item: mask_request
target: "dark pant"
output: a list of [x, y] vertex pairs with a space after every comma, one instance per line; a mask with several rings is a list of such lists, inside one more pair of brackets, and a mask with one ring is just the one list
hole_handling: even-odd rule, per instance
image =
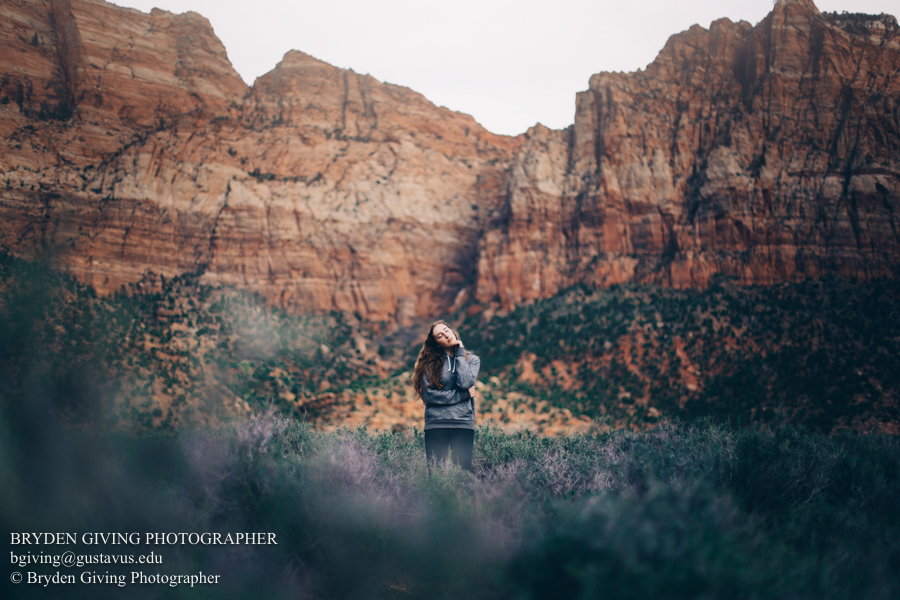
[[472, 461], [474, 438], [474, 430], [468, 429], [444, 428], [424, 430], [424, 437], [427, 463], [430, 475], [433, 460], [443, 462], [449, 454], [454, 462], [467, 471], [473, 472]]

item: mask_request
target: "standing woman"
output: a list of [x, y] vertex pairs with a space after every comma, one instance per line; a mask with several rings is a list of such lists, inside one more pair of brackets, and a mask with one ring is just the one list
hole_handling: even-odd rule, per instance
[[474, 386], [480, 367], [480, 359], [475, 355], [466, 351], [457, 333], [443, 319], [432, 324], [417, 360], [413, 376], [415, 393], [425, 403], [424, 430], [426, 457], [430, 473], [432, 460], [444, 461], [449, 453], [453, 460], [463, 468], [471, 472], [474, 437]]

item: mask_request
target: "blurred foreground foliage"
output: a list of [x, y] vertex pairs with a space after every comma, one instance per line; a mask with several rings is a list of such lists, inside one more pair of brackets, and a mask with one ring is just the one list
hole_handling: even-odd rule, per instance
[[[690, 424], [665, 424], [646, 432], [619, 431], [604, 435], [545, 438], [480, 429], [476, 432], [474, 476], [450, 466], [427, 476], [421, 433], [370, 434], [363, 429], [318, 433], [305, 422], [268, 413], [220, 427], [139, 434], [110, 433], [62, 426], [33, 403], [7, 407], [0, 420], [0, 501], [4, 529], [14, 532], [273, 532], [278, 538], [274, 546], [153, 546], [55, 547], [53, 551], [161, 554], [165, 563], [151, 567], [98, 565], [77, 569], [30, 566], [37, 573], [121, 572], [222, 574], [221, 585], [202, 587], [83, 585], [12, 588], [12, 593], [45, 598], [115, 597], [525, 599], [562, 598], [694, 598], [891, 599], [900, 596], [900, 439], [890, 436], [849, 433], [828, 437], [790, 426], [739, 430], [704, 419]], [[50, 552], [49, 548], [17, 546], [13, 552]]]

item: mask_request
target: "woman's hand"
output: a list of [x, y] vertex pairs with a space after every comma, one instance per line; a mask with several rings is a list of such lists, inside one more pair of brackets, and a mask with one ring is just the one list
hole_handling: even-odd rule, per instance
[[470, 397], [474, 398], [476, 388], [474, 387], [476, 386], [471, 386], [473, 387], [468, 388], [468, 390]]
[[454, 349], [458, 347], [463, 347], [461, 340], [456, 335], [446, 324], [439, 324], [434, 327], [432, 334], [436, 342], [441, 346], [448, 349]]

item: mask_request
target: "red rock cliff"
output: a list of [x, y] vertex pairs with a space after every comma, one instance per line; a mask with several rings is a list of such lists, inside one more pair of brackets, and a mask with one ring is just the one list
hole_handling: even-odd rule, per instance
[[418, 93], [331, 65], [294, 51], [250, 88], [239, 79], [206, 19], [194, 13], [175, 15], [156, 9], [149, 15], [96, 0], [1, 0], [0, 49], [0, 135], [3, 141], [0, 245], [23, 256], [44, 255], [105, 293], [140, 278], [148, 269], [167, 276], [202, 270], [206, 281], [246, 285], [287, 309], [356, 312], [371, 319], [406, 320], [448, 307], [464, 284], [474, 279], [477, 243], [489, 213], [503, 201], [508, 164], [521, 139], [490, 134], [468, 116], [435, 106]]
[[670, 39], [655, 61], [643, 72], [594, 74], [588, 90], [578, 94], [574, 126], [561, 132], [534, 126], [512, 165], [509, 198], [481, 242], [476, 296], [483, 302], [498, 302], [506, 307], [555, 294], [558, 289], [581, 282], [602, 286], [631, 281], [653, 282], [680, 287], [704, 286], [712, 274], [725, 273], [749, 284], [791, 281], [834, 271], [858, 280], [891, 273], [900, 260], [900, 33], [893, 17], [869, 18], [821, 14], [809, 0], [779, 1], [770, 15], [756, 26], [719, 19], [707, 30], [697, 26]]
[[780, 1], [757, 27], [725, 19], [675, 35], [645, 72], [595, 75], [576, 100], [575, 125], [560, 132], [537, 126], [515, 138], [490, 134], [469, 117], [432, 104], [419, 94], [293, 51], [250, 88], [239, 79], [208, 22], [198, 14], [142, 13], [94, 0], [0, 0], [0, 246], [22, 256], [44, 255], [105, 293], [152, 270], [167, 276], [199, 270], [206, 281], [246, 285], [286, 309], [357, 312], [368, 318], [407, 321], [444, 311], [472, 281], [478, 301], [513, 307], [579, 282], [600, 286], [632, 281], [702, 287], [715, 272], [733, 275], [748, 283], [791, 281], [834, 271], [860, 280], [892, 272], [900, 260], [900, 77], [900, 36], [895, 19], [823, 16], [809, 0]]

